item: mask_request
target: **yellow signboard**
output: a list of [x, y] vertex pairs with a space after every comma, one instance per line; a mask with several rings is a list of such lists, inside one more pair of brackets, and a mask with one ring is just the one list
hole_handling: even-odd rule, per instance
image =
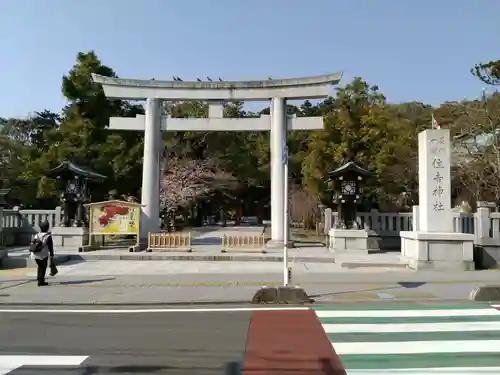
[[115, 200], [95, 203], [90, 203], [90, 230], [91, 234], [124, 234], [139, 234], [140, 209], [141, 205], [139, 204]]

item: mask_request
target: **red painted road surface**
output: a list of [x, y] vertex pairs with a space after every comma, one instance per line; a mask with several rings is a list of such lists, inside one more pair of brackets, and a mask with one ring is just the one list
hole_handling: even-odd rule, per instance
[[287, 310], [281, 311], [258, 311], [254, 313], [250, 323], [243, 366], [244, 375], [332, 375], [347, 375], [338, 355], [334, 351], [314, 311], [308, 310], [299, 311]]

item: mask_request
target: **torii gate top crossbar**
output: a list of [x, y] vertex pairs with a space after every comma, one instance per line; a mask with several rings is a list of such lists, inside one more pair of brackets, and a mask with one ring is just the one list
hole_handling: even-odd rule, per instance
[[95, 74], [91, 74], [94, 82], [101, 84], [107, 97], [114, 99], [137, 100], [144, 100], [148, 98], [154, 98], [168, 100], [200, 100], [207, 101], [214, 100], [218, 101], [227, 100], [260, 101], [272, 98], [303, 99], [316, 99], [328, 97], [331, 85], [337, 85], [342, 77], [342, 71], [337, 73], [308, 77], [284, 79], [275, 79], [255, 81], [231, 81], [213, 82], [145, 80], [107, 77]]

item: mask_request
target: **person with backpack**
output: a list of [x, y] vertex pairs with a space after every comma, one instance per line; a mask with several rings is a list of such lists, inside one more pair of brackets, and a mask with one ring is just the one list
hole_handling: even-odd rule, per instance
[[48, 222], [44, 222], [40, 224], [40, 232], [35, 235], [30, 245], [30, 250], [31, 256], [37, 264], [37, 280], [38, 286], [47, 286], [48, 284], [45, 280], [47, 268], [49, 264], [49, 257], [50, 261], [51, 271], [50, 275], [53, 276], [57, 273], [57, 269], [53, 261], [54, 254], [52, 237], [49, 231], [50, 226]]

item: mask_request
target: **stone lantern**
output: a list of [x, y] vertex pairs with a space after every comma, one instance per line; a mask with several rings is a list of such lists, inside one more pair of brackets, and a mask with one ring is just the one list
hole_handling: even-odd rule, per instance
[[367, 251], [369, 247], [368, 232], [357, 219], [357, 207], [361, 203], [364, 183], [371, 176], [371, 172], [359, 166], [354, 161], [349, 161], [328, 174], [328, 182], [332, 182], [334, 191], [333, 202], [337, 208], [337, 216], [334, 227], [329, 232], [329, 247], [336, 252], [350, 250], [363, 250]]
[[49, 175], [55, 177], [62, 185], [63, 191], [60, 196], [64, 212], [63, 219], [61, 223], [61, 227], [82, 227], [88, 225], [88, 220], [83, 205], [90, 202], [91, 192], [90, 188], [92, 183], [98, 183], [103, 181], [106, 177], [85, 167], [79, 166], [70, 161], [65, 160], [57, 167], [52, 170]]
[[372, 173], [360, 167], [351, 161], [338, 168], [328, 174], [328, 181], [333, 182], [334, 196], [333, 203], [337, 205], [337, 210], [338, 216], [335, 224], [335, 228], [342, 229], [360, 229], [361, 224], [356, 220], [357, 214], [357, 207], [362, 198], [363, 185], [365, 181]]
[[63, 212], [63, 216], [60, 226], [52, 228], [51, 232], [54, 244], [58, 250], [62, 248], [67, 251], [78, 250], [89, 244], [88, 217], [84, 205], [90, 202], [91, 196], [91, 184], [102, 182], [107, 177], [84, 167], [80, 166], [66, 159], [57, 167], [52, 170], [49, 174], [50, 177], [55, 177], [63, 191], [60, 196]]

